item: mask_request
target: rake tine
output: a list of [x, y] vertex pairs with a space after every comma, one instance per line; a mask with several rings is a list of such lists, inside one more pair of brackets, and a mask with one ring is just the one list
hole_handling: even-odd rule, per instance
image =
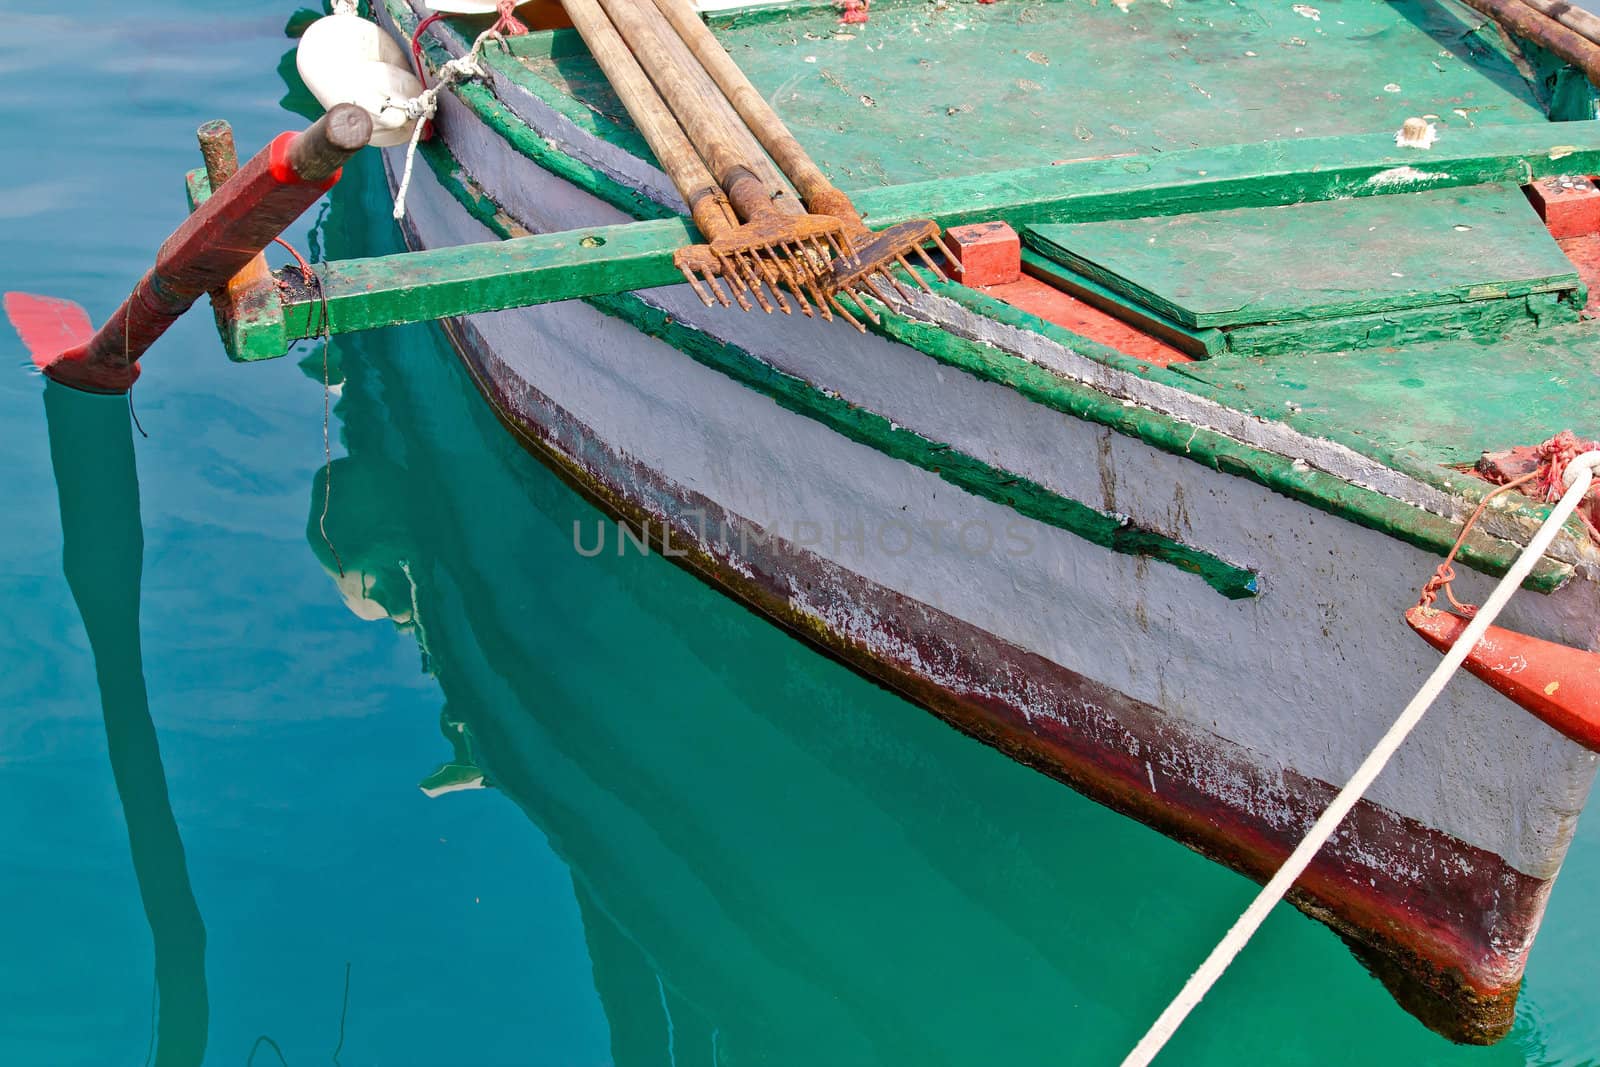
[[713, 307], [715, 302], [689, 268], [682, 267], [681, 272], [692, 288], [697, 296], [707, 308]]
[[778, 285], [782, 272], [780, 262], [770, 245], [767, 250], [768, 254], [764, 259], [758, 251], [751, 256], [761, 265], [761, 275], [781, 311], [785, 314], [792, 314], [792, 309]]
[[802, 286], [793, 272], [791, 263], [787, 259], [779, 258], [776, 262], [786, 284], [798, 303], [801, 311], [806, 317], [813, 317], [813, 311], [803, 292]]
[[894, 257], [898, 263], [907, 270], [912, 277], [925, 292], [931, 293], [933, 291], [926, 281], [912, 266], [907, 260], [904, 255], [898, 254]]
[[830, 260], [829, 256], [819, 256], [816, 248], [818, 241], [791, 241], [796, 260], [801, 264], [804, 277], [815, 280], [820, 275], [821, 269], [818, 264], [826, 265]]
[[778, 284], [779, 280], [778, 270], [774, 270], [767, 266], [763, 271], [763, 280], [773, 296], [774, 301], [778, 301], [778, 308], [783, 314], [790, 315], [794, 314], [794, 307], [790, 307], [787, 299]]
[[904, 300], [909, 301], [912, 299], [912, 295], [888, 269], [882, 269], [877, 272], [880, 276], [884, 278], [891, 284], [898, 295]]
[[[921, 244], [913, 246], [915, 252], [922, 261], [934, 274], [939, 281], [948, 282], [949, 278], [931, 258]], [[950, 262], [954, 263], [958, 273], [961, 267], [951, 257]]]
[[704, 279], [708, 287], [719, 303], [725, 308], [731, 307], [731, 301], [725, 294], [715, 275], [707, 271], [704, 275]]
[[771, 303], [762, 292], [759, 278], [751, 266], [745, 253], [736, 253], [732, 258], [736, 269], [740, 271], [750, 293], [758, 304], [766, 313], [771, 314], [774, 309]]
[[747, 253], [749, 261], [753, 266], [758, 281], [764, 285], [778, 309], [787, 315], [792, 313], [792, 309], [778, 287], [777, 282], [779, 274], [775, 263], [769, 255], [763, 255], [764, 249], [756, 248]]
[[861, 279], [861, 283], [881, 301], [886, 305], [893, 307], [894, 303], [878, 286], [872, 279], [871, 275], [866, 275]]
[[747, 287], [737, 268], [729, 258], [718, 256], [723, 268], [723, 274], [734, 297], [742, 310], [749, 311], [754, 307], [746, 295]]
[[880, 325], [882, 320], [870, 307], [860, 293], [849, 285], [843, 287], [843, 290], [857, 306], [868, 320], [875, 325]]
[[[946, 246], [940, 240], [936, 238], [935, 243], [945, 255], [946, 264], [950, 273], [959, 275], [964, 273], [964, 265], [955, 256], [951, 254]], [[927, 253], [923, 253], [925, 257]]]
[[860, 322], [838, 301], [837, 297], [830, 296], [829, 299], [836, 311], [845, 319], [859, 331], [863, 334], [867, 332], [866, 327]]
[[812, 281], [806, 281], [804, 285], [815, 303], [818, 311], [824, 320], [829, 322], [833, 321], [833, 315], [828, 303], [828, 299]]

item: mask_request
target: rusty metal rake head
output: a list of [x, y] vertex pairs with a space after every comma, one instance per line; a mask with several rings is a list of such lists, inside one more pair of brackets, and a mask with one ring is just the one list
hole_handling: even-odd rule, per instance
[[757, 305], [766, 311], [793, 311], [782, 291], [786, 289], [806, 316], [817, 314], [830, 321], [836, 313], [862, 332], [867, 328], [838, 297], [847, 295], [867, 321], [877, 324], [881, 319], [864, 297], [868, 293], [890, 307], [913, 296], [893, 271], [898, 265], [926, 292], [932, 288], [908, 257], [914, 257], [939, 281], [949, 280], [927, 251], [928, 243], [938, 247], [939, 227], [929, 219], [905, 222], [876, 233], [828, 214], [788, 215], [773, 211], [703, 244], [679, 250], [674, 262], [706, 306], [737, 304], [746, 311]]
[[[791, 215], [775, 210], [761, 212], [743, 225], [715, 236], [709, 243], [679, 250], [674, 261], [706, 307], [718, 303], [727, 308], [735, 302], [746, 311], [757, 305], [769, 314], [775, 308], [789, 314], [793, 309], [783, 290], [787, 290], [804, 315], [811, 316], [814, 307], [826, 318], [831, 318], [826, 291], [817, 284], [836, 257], [848, 254], [843, 224], [831, 215]], [[732, 295], [731, 300], [718, 281], [720, 277]]]
[[[830, 295], [842, 292], [849, 297], [871, 322], [877, 323], [880, 319], [862, 297], [861, 289], [865, 289], [885, 304], [894, 306], [889, 290], [901, 300], [909, 300], [911, 295], [895, 275], [893, 268], [899, 265], [924, 291], [931, 292], [931, 287], [907, 257], [915, 256], [937, 281], [948, 281], [945, 273], [928, 254], [927, 245], [939, 246], [940, 227], [932, 220], [915, 220], [897, 224], [877, 233], [864, 229], [851, 235], [850, 252], [834, 259], [818, 281], [821, 288]], [[860, 330], [866, 328], [835, 301], [835, 307]], [[959, 264], [950, 259], [951, 267], [959, 272]]]

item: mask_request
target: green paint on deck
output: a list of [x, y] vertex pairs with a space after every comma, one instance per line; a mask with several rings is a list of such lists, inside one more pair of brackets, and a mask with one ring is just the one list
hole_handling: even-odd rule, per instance
[[1265, 208], [1245, 208], [1173, 216], [1031, 227], [1025, 235], [1031, 247], [1083, 276], [1191, 329], [1246, 326], [1293, 321], [1315, 322], [1429, 306], [1447, 320], [1453, 305], [1547, 292], [1575, 293], [1582, 288], [1577, 273], [1517, 187], [1485, 185]]
[[[1064, 160], [1159, 152], [1248, 141], [1396, 130], [1408, 115], [1436, 115], [1451, 132], [1476, 125], [1543, 121], [1547, 114], [1504, 53], [1471, 33], [1483, 18], [1451, 2], [1343, 0], [1308, 18], [1289, 3], [1179, 0], [1171, 5], [1138, 2], [1126, 12], [1108, 3], [875, 4], [868, 24], [843, 27], [831, 5], [727, 20], [715, 26], [720, 40], [831, 177], [845, 189], [954, 177]], [[517, 48], [528, 71], [618, 126], [631, 128], [623, 109], [587, 55], [550, 35]]]

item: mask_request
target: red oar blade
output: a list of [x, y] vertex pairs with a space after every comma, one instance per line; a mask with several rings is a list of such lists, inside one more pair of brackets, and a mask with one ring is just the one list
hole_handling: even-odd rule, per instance
[[4, 297], [4, 308], [6, 315], [27, 349], [35, 365], [42, 371], [64, 353], [87, 343], [94, 335], [94, 328], [86, 310], [73, 301], [19, 292], [7, 292]]

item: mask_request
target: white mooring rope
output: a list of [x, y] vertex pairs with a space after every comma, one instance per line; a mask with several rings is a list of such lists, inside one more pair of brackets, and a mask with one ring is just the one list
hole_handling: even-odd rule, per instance
[[385, 105], [403, 108], [415, 122], [407, 149], [401, 182], [396, 193], [393, 217], [397, 220], [404, 219], [406, 211], [405, 206], [420, 140], [428, 123], [437, 113], [437, 97], [457, 81], [485, 76], [478, 59], [489, 39], [504, 41], [498, 29], [491, 28], [478, 36], [470, 50], [465, 55], [442, 64], [437, 71], [435, 84], [416, 97], [402, 101], [389, 100]]
[[1586, 494], [1600, 465], [1600, 451], [1589, 451], [1574, 458], [1565, 469], [1566, 491], [1534, 536], [1412, 700], [1281, 867], [1123, 1061], [1121, 1067], [1147, 1067], [1187, 1017], [1246, 944], [1278, 901], [1285, 895], [1409, 735], [1544, 553]]

